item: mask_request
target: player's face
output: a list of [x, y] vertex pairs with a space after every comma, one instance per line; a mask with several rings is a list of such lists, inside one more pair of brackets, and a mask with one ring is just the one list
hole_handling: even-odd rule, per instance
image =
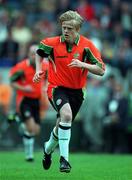
[[28, 53], [30, 61], [32, 65], [35, 65], [35, 60], [36, 46], [34, 45], [32, 46], [31, 46], [29, 50], [29, 55]]
[[30, 51], [29, 53], [29, 57], [33, 59], [35, 59], [35, 51]]
[[73, 44], [74, 43], [76, 38], [78, 34], [78, 30], [76, 28], [73, 22], [74, 21], [64, 21], [62, 24], [62, 33], [64, 37], [66, 42]]

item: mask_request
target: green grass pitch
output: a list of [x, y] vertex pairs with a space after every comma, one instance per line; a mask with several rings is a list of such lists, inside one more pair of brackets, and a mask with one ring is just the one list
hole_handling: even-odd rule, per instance
[[42, 153], [40, 152], [35, 152], [35, 161], [31, 163], [27, 162], [25, 162], [24, 157], [24, 153], [22, 152], [18, 152], [12, 151], [10, 152], [0, 152], [0, 180], [64, 180], [118, 180], [132, 180], [132, 156], [130, 155], [115, 155], [99, 154], [77, 153], [71, 153], [70, 156], [70, 162], [72, 166], [72, 169], [70, 173], [60, 173], [59, 170], [59, 155], [57, 151], [53, 155], [53, 161], [52, 165], [50, 169], [45, 171], [42, 167]]

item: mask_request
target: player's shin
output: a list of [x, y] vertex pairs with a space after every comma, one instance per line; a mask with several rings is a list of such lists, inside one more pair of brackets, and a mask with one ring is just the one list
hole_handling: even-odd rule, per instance
[[25, 124], [23, 123], [22, 122], [21, 127], [19, 130], [21, 130], [22, 140], [23, 138], [23, 143], [24, 147], [25, 155], [26, 160], [30, 160], [29, 161], [34, 159], [34, 140], [35, 142], [34, 138], [34, 134], [29, 132], [28, 131]]
[[51, 133], [49, 140], [45, 143], [45, 152], [48, 154], [52, 153], [55, 149], [58, 144], [58, 136], [55, 131], [55, 127]]
[[59, 141], [60, 155], [60, 156], [64, 157], [68, 162], [69, 156], [69, 144], [71, 136], [71, 123], [64, 123], [60, 122], [59, 124], [58, 135]]
[[23, 137], [23, 142], [24, 146], [25, 156], [26, 160], [33, 160], [34, 158], [34, 136], [24, 134]]

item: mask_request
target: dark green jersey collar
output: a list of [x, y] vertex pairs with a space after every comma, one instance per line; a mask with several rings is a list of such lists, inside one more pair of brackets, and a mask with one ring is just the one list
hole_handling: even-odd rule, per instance
[[[80, 36], [79, 34], [76, 38], [74, 43], [77, 45], [78, 45], [80, 37]], [[61, 42], [65, 42], [65, 40], [64, 35], [61, 35], [60, 38], [61, 38]]]

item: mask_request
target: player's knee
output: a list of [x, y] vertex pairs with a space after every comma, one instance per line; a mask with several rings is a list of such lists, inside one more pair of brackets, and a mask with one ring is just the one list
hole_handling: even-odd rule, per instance
[[34, 134], [35, 135], [39, 133], [39, 129], [40, 128], [36, 127], [35, 123], [34, 125], [28, 126], [28, 128], [27, 129], [30, 134]]
[[69, 112], [65, 113], [63, 113], [62, 121], [69, 123], [72, 121], [72, 114]]
[[34, 134], [34, 128], [35, 127], [31, 126], [27, 128], [27, 130], [30, 134]]
[[35, 135], [38, 135], [40, 132], [40, 127], [41, 126], [37, 125], [35, 127], [35, 133], [34, 131]]

